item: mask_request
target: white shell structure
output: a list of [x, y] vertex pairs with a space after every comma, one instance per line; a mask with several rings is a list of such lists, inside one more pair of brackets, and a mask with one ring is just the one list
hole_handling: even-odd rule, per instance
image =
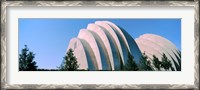
[[174, 70], [179, 71], [180, 71], [181, 64], [180, 62], [181, 58], [180, 56], [180, 52], [175, 46], [175, 45], [168, 40], [160, 36], [152, 34], [145, 34], [141, 35], [138, 39], [137, 37], [135, 40], [141, 51], [142, 52], [143, 52], [147, 53], [147, 57], [148, 55], [151, 61], [153, 59], [152, 55], [155, 55], [161, 62], [162, 58], [162, 54], [165, 54], [170, 61], [172, 62], [172, 66]]
[[[86, 29], [81, 29], [77, 37], [72, 39], [69, 44], [68, 49], [70, 49], [70, 48], [74, 50], [74, 55], [76, 56], [79, 63], [80, 64], [79, 69], [83, 69], [88, 70], [86, 69], [93, 70], [118, 70], [120, 67], [120, 65], [124, 65], [128, 59], [128, 55], [129, 51], [134, 57], [134, 61], [135, 60], [137, 64], [139, 62], [139, 58], [142, 54], [133, 38], [125, 31], [122, 31], [118, 26], [111, 22], [105, 21], [97, 21], [94, 23], [89, 23]], [[85, 65], [80, 65], [83, 64]]]
[[77, 58], [78, 63], [79, 65], [79, 69], [92, 70], [120, 70], [121, 66], [125, 65], [127, 63], [128, 57], [128, 53], [129, 53], [134, 57], [134, 61], [139, 65], [139, 61], [142, 55], [141, 51], [146, 53], [146, 55], [150, 58], [147, 60], [152, 60], [152, 55], [158, 56], [157, 57], [161, 60], [163, 52], [171, 60], [172, 64], [173, 70], [180, 70], [180, 51], [168, 40], [160, 36], [151, 34], [145, 34], [136, 39], [136, 41], [124, 30], [118, 26], [111, 22], [107, 21], [96, 21], [96, 22], [88, 24], [87, 28], [85, 29], [81, 29], [77, 37], [71, 39], [67, 50], [71, 49], [70, 48], [74, 50], [74, 54]]

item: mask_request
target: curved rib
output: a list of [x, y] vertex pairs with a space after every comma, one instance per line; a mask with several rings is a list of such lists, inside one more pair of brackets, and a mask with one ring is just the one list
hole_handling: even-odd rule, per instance
[[115, 46], [117, 50], [118, 53], [119, 51], [120, 57], [121, 58], [123, 63], [124, 63], [124, 56], [122, 50], [121, 43], [120, 45], [119, 39], [115, 32], [114, 31], [107, 23], [99, 21], [97, 21], [94, 23], [104, 28], [106, 29], [103, 29], [106, 34], [108, 34], [109, 38], [110, 36], [112, 40], [113, 41]]
[[[88, 24], [87, 29], [92, 31], [93, 32], [97, 34], [100, 39], [101, 40], [97, 40], [100, 42], [101, 46], [103, 49], [106, 57], [108, 61], [106, 62], [110, 62], [112, 69], [113, 71], [114, 69], [114, 67], [113, 56], [111, 48], [110, 43], [105, 33], [102, 29], [102, 28], [95, 24]], [[97, 37], [96, 39], [98, 39]]]
[[79, 69], [83, 69], [87, 70], [88, 68], [88, 64], [86, 55], [85, 50], [82, 43], [81, 42], [78, 38], [72, 38], [69, 43], [67, 51], [71, 48], [74, 52], [74, 54], [76, 57], [79, 65]]
[[114, 30], [118, 33], [119, 33], [119, 34], [122, 38], [123, 39], [125, 44], [129, 51], [130, 53], [130, 49], [126, 38], [124, 34], [118, 26], [111, 22], [107, 21], [101, 21], [104, 22], [110, 25], [113, 29]]
[[[109, 24], [115, 31], [117, 34], [118, 35], [120, 36], [123, 41], [122, 43], [124, 43], [126, 48], [127, 52], [130, 52], [134, 57], [134, 59], [138, 65], [139, 61], [139, 60], [142, 55], [139, 49], [137, 44], [136, 44], [134, 39], [124, 30], [113, 23], [108, 21], [103, 21]], [[125, 62], [126, 60], [128, 58], [125, 58]]]
[[78, 38], [85, 40], [87, 43], [88, 41], [89, 46], [91, 47], [93, 52], [95, 56], [93, 56], [97, 59], [96, 60], [98, 67], [99, 70], [102, 70], [102, 66], [100, 54], [98, 46], [96, 41], [94, 37], [91, 33], [90, 31], [89, 33], [89, 31], [85, 29], [81, 29], [78, 35]]

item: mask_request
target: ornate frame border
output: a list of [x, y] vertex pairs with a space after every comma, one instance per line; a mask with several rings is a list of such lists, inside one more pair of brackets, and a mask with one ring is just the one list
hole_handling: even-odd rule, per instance
[[[0, 49], [1, 53], [0, 57], [1, 59], [1, 86], [0, 86], [2, 90], [7, 89], [199, 89], [199, 32], [199, 0], [191, 1], [58, 1], [9, 1], [5, 1], [3, 0], [1, 3], [1, 40]], [[194, 6], [195, 8], [194, 20], [195, 20], [194, 24], [195, 28], [195, 52], [195, 65], [194, 69], [195, 69], [194, 75], [195, 80], [194, 85], [178, 84], [163, 84], [165, 85], [157, 84], [124, 84], [120, 85], [110, 84], [65, 84], [61, 85], [51, 84], [34, 84], [28, 85], [20, 84], [10, 85], [6, 83], [6, 33], [6, 7], [8, 7], [9, 6], [180, 6], [178, 7], [185, 6]]]

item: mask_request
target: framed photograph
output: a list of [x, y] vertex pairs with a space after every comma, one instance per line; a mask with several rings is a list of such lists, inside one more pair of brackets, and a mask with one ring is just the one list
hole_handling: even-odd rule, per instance
[[199, 5], [199, 1], [58, 1], [2, 1], [1, 4], [1, 89], [192, 89], [199, 89]]

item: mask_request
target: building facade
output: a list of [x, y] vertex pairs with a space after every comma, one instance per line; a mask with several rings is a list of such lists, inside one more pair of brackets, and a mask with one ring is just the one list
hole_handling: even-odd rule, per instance
[[[137, 64], [139, 64], [140, 57], [142, 56], [142, 52], [146, 52], [150, 56], [154, 55], [158, 56], [160, 60], [162, 53], [166, 53], [167, 57], [169, 57], [173, 62], [173, 66], [175, 70], [179, 70], [180, 62], [180, 53], [172, 43], [164, 38], [156, 35], [151, 34], [147, 34], [143, 35], [136, 39], [136, 41], [124, 30], [118, 26], [111, 22], [107, 21], [95, 21], [97, 22], [88, 24], [87, 28], [83, 29], [81, 29], [77, 37], [71, 39], [67, 50], [71, 48], [72, 49], [74, 50], [74, 54], [77, 58], [79, 66], [79, 69], [92, 70], [120, 70], [120, 66], [127, 64], [128, 54], [129, 53], [133, 56], [136, 63]], [[153, 59], [149, 56], [149, 60]], [[157, 41], [159, 41], [162, 43], [157, 43]]]

